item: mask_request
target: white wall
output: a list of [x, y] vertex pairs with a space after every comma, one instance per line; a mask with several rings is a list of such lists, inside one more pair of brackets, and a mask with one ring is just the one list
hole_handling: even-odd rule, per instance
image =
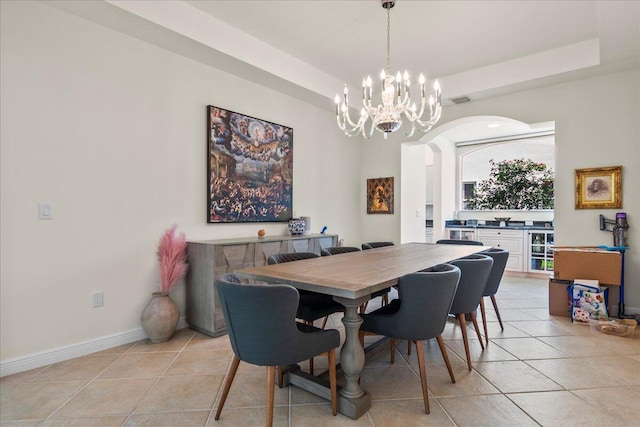
[[[165, 229], [176, 222], [191, 240], [254, 236], [261, 227], [270, 235], [286, 234], [286, 224], [206, 225], [206, 104], [211, 104], [294, 127], [294, 210], [300, 215], [312, 216], [314, 232], [326, 225], [348, 243], [362, 242], [359, 225], [362, 189], [358, 141], [349, 140], [337, 130], [333, 114], [239, 78], [36, 2], [2, 2], [1, 7], [1, 209], [0, 354], [2, 362], [139, 328], [139, 315], [158, 284], [158, 269], [155, 254], [157, 241]], [[54, 220], [37, 220], [38, 201], [53, 202]], [[91, 292], [104, 290], [104, 308], [91, 309]], [[184, 284], [179, 284], [172, 294], [184, 315]]]
[[[425, 197], [424, 184], [426, 181], [426, 169], [424, 163], [426, 145], [414, 145], [402, 144], [401, 157], [402, 161], [401, 178], [401, 191], [402, 197], [401, 212], [401, 236], [400, 243], [417, 242], [425, 242]], [[424, 185], [417, 185], [422, 182]]]
[[[358, 147], [361, 151], [360, 208], [360, 229], [363, 242], [374, 241], [391, 241], [397, 244], [400, 243], [401, 210], [402, 200], [400, 189], [401, 147], [396, 139], [398, 135], [392, 135], [389, 140], [384, 140], [378, 132], [369, 140], [364, 140], [360, 137], [353, 137], [351, 143]], [[394, 177], [394, 214], [366, 214], [366, 179], [377, 177]]]

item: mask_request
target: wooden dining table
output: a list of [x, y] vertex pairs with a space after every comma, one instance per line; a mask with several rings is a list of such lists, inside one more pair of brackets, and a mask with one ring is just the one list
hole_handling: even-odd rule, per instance
[[[346, 308], [342, 321], [345, 328], [345, 341], [340, 352], [340, 363], [345, 379], [345, 385], [339, 390], [339, 412], [355, 420], [368, 411], [371, 405], [371, 396], [359, 383], [360, 374], [364, 366], [365, 353], [358, 336], [359, 330], [362, 320], [358, 313], [358, 307], [370, 299], [375, 292], [397, 284], [400, 277], [491, 248], [483, 246], [455, 245], [442, 245], [422, 243], [407, 243], [404, 244], [336, 255], [236, 270], [235, 273], [242, 278], [271, 283], [282, 283], [289, 284], [299, 289], [330, 295]], [[298, 378], [289, 382], [327, 398], [329, 396], [322, 384], [309, 375], [298, 371]]]

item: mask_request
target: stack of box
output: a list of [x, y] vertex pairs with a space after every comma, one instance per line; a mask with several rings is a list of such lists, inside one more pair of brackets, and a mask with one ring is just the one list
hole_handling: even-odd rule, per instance
[[622, 253], [615, 251], [608, 251], [590, 247], [555, 247], [554, 252], [554, 275], [549, 281], [549, 314], [569, 317], [570, 304], [567, 288], [576, 279], [585, 279], [598, 280], [601, 286], [609, 287], [608, 311], [611, 316], [617, 314], [617, 310], [619, 298], [619, 291], [615, 288], [620, 286], [622, 270]]

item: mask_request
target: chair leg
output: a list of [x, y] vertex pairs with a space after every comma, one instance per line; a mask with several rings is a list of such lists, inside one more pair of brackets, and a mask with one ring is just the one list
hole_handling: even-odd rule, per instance
[[[325, 329], [329, 316], [325, 316], [324, 320], [323, 321], [322, 328], [320, 329]], [[312, 322], [311, 324], [313, 324]]]
[[382, 305], [384, 306], [388, 305], [388, 293], [385, 293], [382, 297]]
[[272, 427], [273, 423], [274, 407], [274, 393], [275, 371], [275, 366], [267, 366], [267, 408], [266, 423], [267, 427]]
[[479, 340], [482, 349], [484, 352], [484, 343], [480, 332], [478, 323], [477, 322], [477, 317], [475, 311], [472, 311], [470, 314], [473, 324]]
[[460, 313], [456, 315], [460, 324], [462, 331], [466, 357], [468, 366], [468, 370], [471, 371], [472, 367], [470, 353], [467, 333], [466, 328], [466, 324], [465, 317], [464, 313]]
[[418, 357], [418, 362], [420, 373], [424, 404], [426, 414], [430, 414], [430, 413], [427, 384], [426, 371], [424, 352], [424, 348], [421, 341], [415, 341], [417, 355]]
[[486, 342], [487, 347], [489, 343], [488, 334], [488, 330], [486, 316], [484, 300], [484, 297], [481, 297], [480, 302], [480, 308], [483, 324], [484, 333]]
[[215, 416], [215, 420], [218, 420], [229, 392], [240, 362], [240, 359], [234, 355], [230, 369], [226, 379], [225, 383], [218, 407]]
[[452, 383], [456, 382], [455, 378], [448, 355], [443, 339], [441, 335], [437, 336], [436, 338], [439, 346], [448, 371], [451, 379]]
[[391, 352], [390, 357], [390, 363], [393, 364], [394, 364], [395, 360], [395, 354], [396, 340], [395, 338], [391, 338], [390, 341]]
[[495, 311], [500, 325], [502, 331], [504, 330], [503, 325], [499, 311], [496, 300], [494, 295], [491, 295], [490, 297]]
[[412, 343], [409, 339], [407, 342], [407, 351], [409, 357], [411, 355], [411, 351]]
[[282, 366], [278, 366], [278, 382], [279, 388], [283, 388], [283, 368]]
[[333, 415], [336, 416], [337, 414], [337, 390], [336, 381], [337, 383], [336, 374], [335, 349], [331, 349], [328, 353], [329, 371], [329, 378], [331, 394], [332, 410]]
[[[309, 360], [310, 374], [313, 375], [314, 367], [314, 363], [313, 358], [310, 358]], [[313, 326], [313, 322], [311, 321], [305, 321], [306, 324], [310, 326]], [[324, 321], [322, 329], [324, 329], [324, 325], [326, 322], [328, 318], [328, 316], [326, 316]]]

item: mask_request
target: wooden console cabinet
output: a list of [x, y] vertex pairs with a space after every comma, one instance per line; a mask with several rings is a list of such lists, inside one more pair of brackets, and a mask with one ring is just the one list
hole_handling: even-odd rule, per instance
[[187, 257], [189, 268], [186, 278], [186, 317], [190, 327], [200, 332], [214, 337], [226, 333], [226, 327], [219, 301], [214, 288], [214, 280], [223, 274], [232, 272], [238, 269], [265, 265], [269, 256], [280, 253], [303, 252], [312, 252], [320, 254], [321, 249], [338, 245], [338, 235], [320, 234], [290, 236], [274, 236], [264, 237], [199, 241], [187, 242]]

